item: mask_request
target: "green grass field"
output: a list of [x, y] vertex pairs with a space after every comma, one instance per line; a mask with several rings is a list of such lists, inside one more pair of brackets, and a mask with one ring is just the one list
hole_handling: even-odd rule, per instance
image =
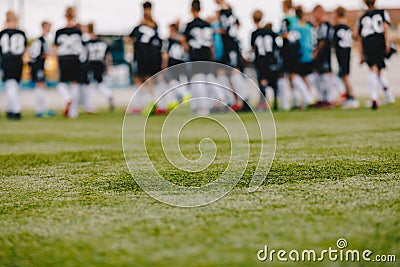
[[[113, 114], [101, 113], [95, 116], [83, 115], [77, 120], [66, 120], [62, 118], [39, 120], [28, 114], [22, 122], [7, 122], [4, 118], [0, 118], [0, 266], [242, 266], [291, 266], [295, 263], [259, 262], [256, 253], [266, 245], [274, 249], [311, 249], [320, 250], [335, 247], [337, 238], [346, 238], [349, 249], [370, 250], [377, 254], [395, 254], [400, 262], [400, 108], [398, 104], [375, 112], [365, 109], [354, 111], [312, 111], [275, 114], [277, 133], [277, 145], [276, 156], [267, 179], [259, 191], [249, 195], [246, 186], [255, 163], [251, 162], [242, 180], [231, 193], [214, 204], [192, 209], [171, 207], [152, 199], [137, 186], [126, 167], [121, 143], [122, 111]], [[219, 158], [220, 164], [214, 166], [199, 178], [199, 184], [212, 180], [224, 166], [224, 158]], [[322, 264], [330, 266], [366, 266], [365, 262], [351, 264], [327, 261]], [[175, 178], [184, 183], [178, 172], [170, 171], [165, 174]], [[159, 167], [168, 170], [167, 162], [159, 161]], [[300, 266], [316, 266], [322, 263], [300, 263]], [[396, 266], [396, 263], [376, 264], [372, 266]], [[187, 150], [188, 155], [197, 153], [194, 145], [193, 151]]]

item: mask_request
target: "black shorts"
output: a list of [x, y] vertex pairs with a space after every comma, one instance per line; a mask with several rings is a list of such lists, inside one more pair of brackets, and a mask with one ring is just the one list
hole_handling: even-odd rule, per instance
[[257, 76], [259, 82], [260, 84], [262, 80], [267, 80], [269, 85], [275, 89], [276, 85], [279, 75], [279, 71], [271, 71], [269, 67], [270, 65], [270, 60], [266, 58], [261, 57], [256, 60], [255, 65]]
[[365, 60], [365, 61], [368, 65], [370, 68], [374, 66], [377, 66], [379, 70], [386, 68], [385, 59], [386, 56], [384, 51], [378, 51], [376, 52], [372, 52], [364, 54]]
[[242, 70], [244, 66], [240, 51], [239, 43], [230, 37], [225, 35], [222, 36], [224, 52], [222, 59], [219, 63], [224, 64], [237, 69]]
[[314, 63], [312, 62], [308, 62], [310, 63], [300, 63], [299, 65], [299, 69], [298, 74], [303, 77], [305, 77], [313, 73], [314, 71]]
[[91, 81], [93, 80], [99, 83], [102, 83], [105, 70], [105, 66], [103, 62], [99, 61], [91, 61], [93, 62], [89, 62], [87, 66], [87, 76], [89, 81]]
[[235, 49], [230, 49], [232, 50], [228, 50], [224, 51], [224, 55], [220, 63], [224, 64], [237, 69], [242, 70], [244, 66], [242, 58], [239, 50]]
[[328, 58], [322, 58], [316, 61], [314, 66], [316, 70], [319, 74], [329, 73], [332, 72], [331, 64], [331, 60], [329, 56], [329, 60]]
[[36, 83], [39, 82], [44, 82], [46, 81], [45, 77], [44, 68], [44, 61], [41, 60], [33, 63], [31, 63], [29, 64], [31, 72], [31, 78], [32, 82]]
[[298, 73], [299, 71], [300, 66], [299, 65], [299, 60], [296, 58], [289, 57], [285, 57], [284, 59], [283, 57], [283, 71], [284, 73], [289, 74]]
[[3, 82], [14, 79], [18, 82], [20, 82], [22, 74], [23, 62], [22, 57], [16, 57], [12, 56], [14, 57], [6, 57], [2, 59], [2, 64], [1, 64], [3, 71], [3, 79], [2, 77]]
[[83, 64], [80, 62], [78, 57], [61, 57], [59, 59], [60, 81], [60, 82], [64, 83], [71, 82], [82, 82], [82, 81], [84, 74]]
[[155, 63], [150, 60], [138, 60], [136, 61], [137, 65], [137, 69], [136, 75], [141, 78], [145, 78], [153, 76], [155, 74], [161, 70], [161, 66], [156, 63]]
[[350, 53], [337, 53], [336, 56], [338, 61], [339, 67], [339, 77], [343, 78], [344, 77], [349, 75], [350, 73]]

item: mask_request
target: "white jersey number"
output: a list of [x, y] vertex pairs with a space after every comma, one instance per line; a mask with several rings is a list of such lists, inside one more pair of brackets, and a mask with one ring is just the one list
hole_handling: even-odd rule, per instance
[[274, 42], [272, 37], [269, 35], [265, 35], [267, 36], [258, 36], [255, 41], [256, 47], [257, 45], [258, 54], [261, 56], [266, 56], [267, 53], [272, 53], [273, 51], [273, 46]]
[[140, 41], [142, 43], [149, 43], [151, 39], [155, 36], [156, 33], [154, 29], [150, 27], [146, 26], [141, 26], [139, 29], [139, 31], [142, 35]]
[[82, 53], [83, 47], [81, 37], [79, 34], [75, 34], [69, 35], [63, 34], [58, 37], [59, 48], [58, 46], [58, 55], [60, 56], [73, 55], [79, 55]]
[[340, 40], [338, 43], [338, 45], [342, 48], [348, 48], [352, 47], [353, 40], [352, 37], [352, 31], [350, 30], [341, 29], [337, 32], [337, 36], [341, 39]]
[[93, 43], [88, 45], [89, 60], [92, 61], [103, 61], [105, 57], [107, 49], [107, 45], [106, 44], [102, 42], [97, 42], [99, 43]]
[[185, 53], [184, 49], [181, 45], [177, 44], [173, 44], [170, 49], [169, 52], [170, 59], [171, 58], [179, 60], [184, 60], [185, 56]]
[[4, 34], [1, 39], [0, 42], [3, 54], [7, 54], [10, 53], [14, 55], [21, 55], [24, 53], [25, 49], [25, 39], [23, 35], [21, 34], [15, 34], [11, 35], [11, 38], [8, 34]]
[[384, 32], [384, 29], [383, 20], [381, 16], [382, 15], [377, 14], [372, 17], [364, 17], [361, 22], [362, 26], [361, 36], [363, 37], [367, 37], [374, 34], [379, 34]]
[[189, 41], [190, 46], [195, 49], [199, 49], [203, 47], [211, 47], [212, 45], [212, 39], [213, 31], [212, 29], [207, 27], [206, 28], [202, 28], [196, 27], [198, 28], [193, 28], [190, 33], [193, 37], [194, 38]]

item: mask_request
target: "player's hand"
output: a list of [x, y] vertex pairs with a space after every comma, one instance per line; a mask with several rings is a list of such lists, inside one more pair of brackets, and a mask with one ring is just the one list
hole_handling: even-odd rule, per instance
[[360, 64], [361, 64], [365, 63], [365, 58], [366, 57], [362, 56], [360, 58]]
[[389, 54], [391, 52], [391, 48], [390, 43], [386, 43], [386, 54]]

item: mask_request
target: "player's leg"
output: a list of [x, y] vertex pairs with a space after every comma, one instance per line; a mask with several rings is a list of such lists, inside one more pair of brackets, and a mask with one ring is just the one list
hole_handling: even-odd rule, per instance
[[240, 97], [240, 101], [244, 101], [247, 102], [249, 98], [249, 94], [248, 89], [245, 78], [242, 73], [238, 70], [233, 70], [231, 73], [231, 80], [232, 86], [237, 95]]
[[379, 80], [384, 92], [385, 97], [385, 101], [388, 105], [389, 104], [395, 103], [395, 98], [389, 86], [389, 83], [387, 79], [383, 74], [382, 71], [379, 77]]
[[278, 93], [280, 101], [281, 107], [284, 111], [289, 111], [291, 107], [290, 104], [290, 90], [289, 86], [288, 81], [285, 77], [281, 76], [280, 78], [279, 76], [277, 83]]
[[94, 79], [95, 79], [97, 83], [97, 87], [101, 94], [106, 98], [109, 108], [110, 112], [114, 110], [114, 102], [113, 95], [111, 90], [104, 81], [105, 66], [101, 63], [100, 63], [95, 67], [94, 74]]
[[35, 100], [36, 98], [35, 115], [38, 117], [48, 116], [48, 106], [46, 94], [46, 86], [44, 82], [42, 81], [38, 81], [34, 84], [36, 84], [35, 89]]
[[214, 112], [218, 112], [223, 111], [227, 102], [225, 91], [225, 89], [218, 85], [218, 81], [216, 77], [213, 73], [208, 73], [206, 76], [207, 80], [209, 89], [208, 92], [208, 96], [210, 99], [209, 103], [210, 101], [211, 108]]
[[370, 70], [368, 78], [370, 89], [370, 96], [372, 105], [371, 106], [372, 109], [375, 110], [378, 108], [379, 91], [380, 87], [379, 74], [379, 70], [377, 66], [375, 65], [374, 65], [370, 67]]
[[7, 117], [9, 119], [20, 119], [21, 117], [21, 108], [19, 96], [19, 85], [16, 79], [6, 79], [5, 84], [6, 99], [7, 103], [6, 107]]
[[190, 104], [191, 104], [191, 109], [195, 112], [200, 115], [208, 115], [210, 110], [209, 109], [207, 98], [208, 94], [208, 86], [204, 83], [207, 79], [205, 74], [201, 73], [197, 73], [192, 76], [191, 81], [190, 89], [192, 100]]
[[79, 116], [80, 88], [80, 84], [77, 82], [71, 82], [70, 85], [71, 102], [70, 107], [68, 113], [68, 117], [71, 118], [76, 118]]
[[293, 87], [295, 91], [299, 92], [302, 98], [302, 108], [304, 108], [313, 103], [313, 99], [306, 84], [302, 78], [299, 75], [295, 74], [291, 74], [292, 84], [293, 82]]
[[[171, 101], [171, 93], [167, 91], [169, 90], [168, 84], [162, 75], [158, 75], [157, 80], [155, 85], [156, 95], [156, 103], [157, 107], [156, 112], [158, 114], [164, 114], [168, 113], [168, 105]], [[155, 79], [154, 77], [153, 80]]]
[[228, 77], [225, 70], [217, 70], [217, 76], [216, 78], [218, 82], [218, 84], [222, 85], [225, 89], [224, 91], [226, 100], [228, 105], [232, 105], [235, 104], [236, 100], [236, 98], [231, 85]]
[[60, 60], [59, 63], [60, 80], [56, 87], [56, 89], [60, 95], [64, 103], [64, 109], [63, 113], [66, 118], [68, 115], [72, 99], [69, 89], [68, 81], [70, 74], [70, 64], [68, 61], [64, 60]]
[[81, 85], [82, 83], [87, 84], [86, 82], [87, 78], [86, 75], [86, 71], [82, 76], [82, 65], [80, 61], [78, 60], [74, 60], [70, 63], [71, 68], [68, 73], [69, 73], [70, 77], [69, 76], [70, 83], [71, 99], [71, 103], [68, 115], [69, 118], [77, 118], [79, 115], [80, 92]]
[[259, 90], [260, 96], [259, 101], [256, 108], [258, 110], [266, 110], [267, 108], [267, 102], [266, 104], [267, 98], [267, 94], [266, 90], [269, 84], [269, 82], [267, 79], [259, 77]]
[[349, 75], [346, 75], [342, 77], [342, 79], [345, 85], [346, 89], [346, 100], [343, 104], [343, 109], [358, 109], [360, 106], [359, 101], [355, 99], [352, 86]]
[[5, 89], [6, 93], [7, 105], [6, 109], [8, 119], [12, 119], [19, 120], [21, 117], [21, 107], [19, 95], [19, 84], [22, 74], [22, 69], [23, 65], [22, 60], [17, 62], [13, 61], [8, 64], [4, 64], [3, 68], [4, 74], [3, 80], [5, 81]]

